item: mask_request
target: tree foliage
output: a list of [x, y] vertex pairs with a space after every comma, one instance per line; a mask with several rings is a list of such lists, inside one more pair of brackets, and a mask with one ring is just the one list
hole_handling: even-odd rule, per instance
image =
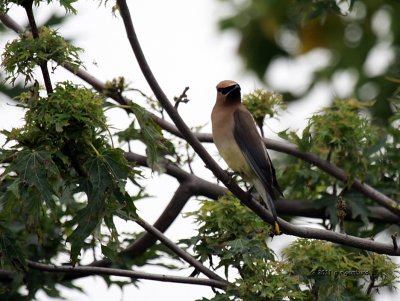
[[[384, 123], [392, 113], [388, 100], [392, 95], [398, 84], [387, 80], [386, 77], [399, 77], [398, 52], [400, 42], [399, 21], [397, 17], [400, 11], [400, 3], [395, 1], [355, 0], [319, 0], [315, 1], [293, 0], [260, 0], [232, 1], [220, 0], [230, 8], [231, 15], [227, 15], [220, 21], [220, 25], [223, 30], [233, 29], [239, 33], [240, 39], [238, 51], [248, 69], [254, 71], [262, 80], [273, 62], [283, 58], [297, 60], [316, 51], [324, 50], [330, 59], [328, 63], [324, 64], [313, 72], [312, 77], [303, 91], [285, 90], [281, 92], [290, 92], [291, 97], [287, 94], [286, 100], [303, 96], [320, 83], [333, 83], [336, 78], [344, 74], [350, 75], [355, 81], [354, 88], [349, 96], [364, 100], [376, 100], [372, 110], [374, 116]], [[374, 61], [373, 56], [386, 57], [382, 65]]]
[[[271, 241], [283, 239], [272, 234], [263, 208], [252, 198], [244, 197], [231, 178], [223, 178], [193, 141], [210, 142], [209, 134], [183, 131], [175, 116], [171, 116], [175, 126], [163, 118], [164, 109], [170, 113], [157, 88], [153, 88], [160, 104], [140, 92], [147, 105], [143, 106], [125, 96], [131, 88], [122, 77], [100, 84], [83, 75], [79, 49], [48, 26], [40, 28], [36, 37], [28, 30], [19, 30], [18, 38], [8, 42], [2, 54], [2, 72], [8, 83], [1, 89], [11, 95], [18, 90], [17, 103], [25, 111], [24, 126], [1, 132], [7, 141], [0, 151], [0, 298], [6, 300], [33, 300], [40, 289], [52, 297], [60, 296], [61, 286], [77, 289], [71, 280], [92, 275], [102, 275], [107, 284], [128, 285], [138, 280], [117, 281], [109, 277], [144, 266], [158, 264], [174, 271], [188, 266], [210, 278], [172, 277], [137, 273], [139, 278], [206, 285], [214, 288], [215, 296], [206, 300], [371, 300], [381, 288], [394, 289], [399, 281], [399, 269], [388, 255], [400, 255], [397, 243], [400, 213], [400, 176], [398, 167], [400, 160], [400, 91], [398, 78], [373, 78], [361, 73], [354, 92], [368, 82], [381, 83], [378, 103], [385, 102], [387, 122], [377, 123], [372, 116], [378, 106], [355, 98], [337, 99], [330, 106], [311, 116], [304, 130], [288, 129], [279, 134], [286, 141], [267, 145], [280, 151], [278, 175], [286, 200], [303, 207], [285, 212], [281, 200], [277, 205], [283, 231], [299, 237], [278, 255], [270, 248]], [[240, 50], [250, 67], [262, 78], [275, 54], [297, 56], [296, 52], [283, 43], [283, 35], [295, 34], [302, 53], [321, 47], [337, 52], [337, 61], [315, 76], [313, 84], [354, 63], [361, 70], [359, 57], [365, 58], [377, 41], [374, 32], [366, 27], [378, 13], [396, 12], [397, 4], [383, 6], [367, 1], [348, 1], [349, 14], [343, 14], [343, 1], [293, 1], [289, 8], [286, 1], [251, 1], [233, 2], [239, 14], [226, 19], [223, 27], [240, 29], [243, 38]], [[134, 201], [148, 197], [141, 172], [147, 168], [177, 178], [179, 186], [165, 211], [153, 227], [138, 217]], [[258, 89], [242, 97], [261, 130], [266, 117], [278, 118], [287, 106], [281, 93]], [[191, 196], [199, 196], [201, 207], [185, 216], [196, 219], [196, 235], [172, 243], [162, 234], [173, 221]], [[87, 81], [91, 88], [68, 81], [52, 82], [44, 76], [49, 65], [64, 67]], [[112, 135], [105, 116], [105, 110], [122, 110], [131, 115], [132, 123], [124, 130]], [[197, 154], [234, 194], [230, 194], [220, 186], [197, 176], [191, 165]], [[49, 1], [0, 1], [0, 18], [9, 27], [5, 14], [12, 3], [28, 10], [33, 4], [45, 8]], [[150, 233], [123, 232], [116, 226], [116, 218], [136, 222]], [[300, 217], [310, 217], [316, 209], [323, 209], [312, 223], [319, 225], [319, 231], [293, 223]], [[355, 26], [362, 31], [360, 39], [345, 35], [345, 43], [337, 44], [340, 35]], [[144, 144], [147, 156], [136, 154], [130, 147], [133, 141]], [[120, 10], [122, 18], [127, 21], [126, 2], [119, 0], [112, 12]], [[68, 13], [77, 13], [73, 6], [75, 0], [59, 1]], [[381, 243], [370, 240], [380, 233], [391, 234], [391, 240]], [[90, 254], [94, 261], [82, 273], [82, 257]], [[39, 84], [40, 70], [44, 78], [46, 90]], [[12, 90], [22, 79], [24, 83], [23, 89]], [[174, 264], [164, 264], [165, 257], [174, 258]], [[391, 25], [398, 21], [392, 19], [390, 30], [395, 34], [397, 29]], [[234, 177], [241, 187], [246, 187], [240, 178]], [[365, 15], [359, 16], [361, 7], [365, 8]], [[249, 47], [255, 42], [260, 42], [260, 47]], [[30, 28], [36, 26], [30, 17]], [[398, 37], [393, 37], [394, 48]], [[102, 258], [96, 261], [99, 251]]]

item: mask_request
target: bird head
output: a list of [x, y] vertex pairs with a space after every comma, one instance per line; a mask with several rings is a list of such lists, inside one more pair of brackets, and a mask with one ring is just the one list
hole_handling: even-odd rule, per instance
[[241, 89], [239, 85], [239, 84], [234, 81], [230, 80], [224, 80], [219, 83], [216, 87], [217, 91], [217, 100], [228, 101], [232, 101], [239, 100], [240, 102], [241, 94]]

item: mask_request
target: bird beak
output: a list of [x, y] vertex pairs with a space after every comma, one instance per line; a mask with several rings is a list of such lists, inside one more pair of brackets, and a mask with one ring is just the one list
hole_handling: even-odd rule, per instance
[[231, 89], [228, 93], [228, 95], [234, 92], [239, 90], [240, 92], [241, 89], [239, 84], [236, 84], [235, 86], [231, 88]]

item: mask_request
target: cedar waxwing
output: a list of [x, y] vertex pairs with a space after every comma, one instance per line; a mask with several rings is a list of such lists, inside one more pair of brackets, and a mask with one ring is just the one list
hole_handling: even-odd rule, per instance
[[275, 233], [280, 234], [274, 202], [276, 200], [275, 193], [276, 192], [283, 196], [282, 192], [277, 182], [274, 168], [261, 137], [256, 127], [255, 122], [251, 114], [241, 102], [241, 88], [236, 82], [229, 80], [221, 81], [217, 86], [217, 95], [216, 102], [211, 115], [213, 140], [220, 154], [231, 169], [240, 174], [243, 179], [253, 185], [264, 201], [271, 212], [275, 222]]

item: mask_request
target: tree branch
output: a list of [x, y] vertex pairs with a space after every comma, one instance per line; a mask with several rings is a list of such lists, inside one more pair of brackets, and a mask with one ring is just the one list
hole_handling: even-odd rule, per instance
[[[165, 166], [166, 170], [166, 174], [176, 178], [180, 182], [184, 181], [192, 191], [192, 195], [199, 195], [216, 200], [227, 193], [227, 190], [223, 187], [211, 182], [205, 180], [193, 174], [186, 172], [179, 167], [173, 164], [168, 164]], [[300, 200], [279, 199], [276, 203], [277, 212], [281, 215], [297, 216], [323, 219], [329, 217], [326, 207], [315, 208], [312, 201], [308, 202]], [[373, 222], [382, 223], [400, 223], [400, 218], [383, 207], [373, 206], [368, 206], [367, 208], [370, 213], [369, 219]], [[129, 161], [134, 162], [141, 166], [148, 167], [147, 161], [147, 157], [131, 152], [125, 152], [125, 158]], [[349, 205], [346, 209], [347, 213], [346, 220], [351, 221], [361, 221], [360, 217], [353, 218], [352, 208]]]
[[32, 261], [27, 261], [28, 266], [33, 269], [49, 272], [56, 273], [71, 273], [78, 274], [83, 276], [96, 274], [97, 275], [107, 275], [127, 277], [137, 279], [142, 279], [166, 282], [183, 283], [207, 286], [215, 287], [225, 289], [228, 282], [212, 279], [203, 279], [199, 278], [175, 276], [171, 275], [158, 274], [120, 269], [99, 267], [79, 266], [62, 266], [50, 265], [36, 262]]
[[[176, 191], [174, 195], [171, 200], [157, 220], [154, 224], [153, 227], [162, 233], [166, 231], [182, 210], [184, 206], [193, 194], [188, 186], [184, 184], [181, 184]], [[149, 248], [156, 243], [158, 238], [152, 235], [147, 232], [138, 238], [121, 253], [128, 253], [131, 255], [140, 254], [144, 252]]]
[[[214, 174], [235, 195], [247, 206], [251, 209], [265, 221], [271, 224], [273, 223], [272, 215], [260, 204], [251, 198], [248, 198], [246, 193], [240, 187], [234, 183], [225, 171], [221, 169], [204, 148], [200, 142], [193, 134], [172, 105], [159, 85], [151, 71], [148, 65], [135, 32], [128, 7], [125, 0], [116, 0], [125, 26], [127, 37], [144, 76], [146, 79], [154, 94], [166, 111], [186, 140], [192, 147], [207, 166]], [[310, 228], [306, 227], [302, 228], [298, 228], [279, 218], [279, 223], [282, 229], [285, 233], [306, 238], [313, 238], [326, 240], [354, 247], [390, 255], [400, 255], [400, 250], [394, 250], [392, 244], [385, 244], [344, 234], [329, 231]]]
[[[171, 200], [157, 220], [153, 225], [157, 229], [162, 232], [165, 232], [173, 222], [179, 214], [184, 206], [193, 194], [190, 189], [190, 185], [185, 183], [180, 185], [174, 194]], [[143, 234], [134, 241], [125, 249], [120, 252], [121, 255], [126, 254], [133, 258], [142, 254], [151, 247], [157, 242], [157, 238], [148, 232], [144, 232]], [[99, 266], [106, 267], [111, 265], [113, 263], [108, 259], [104, 259], [100, 260], [94, 261], [87, 266]], [[71, 275], [67, 277], [68, 279], [75, 278], [75, 275]]]
[[[205, 180], [185, 171], [173, 164], [168, 164], [165, 166], [167, 174], [178, 179], [181, 184], [168, 205], [153, 226], [164, 232], [175, 219], [181, 210], [180, 208], [193, 194], [201, 195], [216, 200], [228, 192], [225, 188]], [[287, 200], [281, 199], [276, 204], [277, 212], [281, 215], [301, 216], [315, 218], [327, 218], [326, 208], [314, 208], [311, 203], [307, 204], [302, 201], [296, 200]], [[121, 254], [128, 254], [133, 257], [138, 256], [144, 252], [154, 244], [156, 240], [152, 235], [146, 232], [136, 240], [126, 249], [121, 251]], [[371, 213], [370, 220], [375, 222], [388, 223], [400, 223], [400, 218], [383, 208], [379, 207], [367, 207]], [[128, 152], [124, 155], [128, 160], [142, 166], [148, 167], [147, 161], [147, 157], [133, 153]], [[65, 272], [64, 280], [71, 280], [96, 274], [95, 270], [91, 273], [83, 273], [72, 270]], [[106, 259], [91, 262], [87, 267], [108, 267], [112, 264], [110, 260]], [[0, 270], [0, 282], [11, 282], [13, 278], [13, 273], [9, 271]], [[347, 218], [352, 221], [360, 219], [352, 219], [351, 208], [347, 208], [348, 213]], [[392, 238], [393, 242], [397, 240]]]
[[[35, 39], [39, 39], [39, 33], [35, 20], [32, 7], [33, 3], [33, 0], [23, 0], [22, 5], [25, 9], [29, 22], [33, 38]], [[47, 61], [44, 61], [39, 64], [43, 77], [47, 93], [48, 94], [52, 94], [53, 92], [52, 84], [47, 66]]]
[[212, 279], [225, 282], [227, 284], [228, 284], [224, 279], [204, 266], [190, 255], [180, 248], [160, 231], [142, 219], [138, 217], [139, 218], [135, 218], [135, 221], [148, 232], [159, 239], [162, 243], [181, 258], [194, 267], [200, 272]]

